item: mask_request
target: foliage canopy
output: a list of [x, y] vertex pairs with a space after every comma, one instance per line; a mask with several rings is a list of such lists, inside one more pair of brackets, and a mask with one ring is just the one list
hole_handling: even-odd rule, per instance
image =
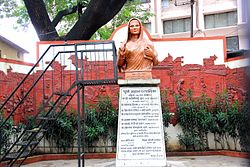
[[[129, 1], [125, 0], [116, 1], [110, 0], [99, 0], [101, 1], [90, 0], [26, 0], [18, 2], [11, 0], [0, 0], [0, 17], [13, 17], [17, 18], [17, 23], [16, 28], [27, 28], [30, 23], [32, 23], [40, 40], [68, 40], [89, 39], [97, 30], [97, 33], [91, 38], [98, 39], [107, 39], [116, 27], [127, 22], [132, 17], [136, 17], [140, 19], [145, 23], [152, 14], [149, 12], [147, 6], [146, 8], [142, 5], [140, 0]], [[125, 4], [125, 7], [121, 7]]]

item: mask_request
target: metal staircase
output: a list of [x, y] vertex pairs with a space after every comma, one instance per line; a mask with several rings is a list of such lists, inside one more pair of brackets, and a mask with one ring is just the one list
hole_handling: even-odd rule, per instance
[[[5, 111], [8, 107], [8, 101], [12, 99], [16, 96], [20, 97], [20, 93], [22, 90], [22, 95], [19, 101], [11, 106], [11, 110], [4, 121], [0, 126], [0, 128], [3, 128], [8, 120], [9, 120], [14, 116], [16, 112], [22, 109], [22, 105], [29, 99], [35, 97], [36, 104], [33, 104], [37, 126], [31, 129], [27, 127], [17, 136], [15, 140], [3, 155], [0, 155], [0, 165], [9, 166], [20, 166], [33, 152], [43, 138], [47, 128], [47, 122], [56, 120], [77, 94], [78, 124], [78, 166], [81, 166], [82, 153], [81, 148], [83, 144], [81, 138], [81, 121], [84, 121], [81, 116], [84, 110], [84, 87], [89, 86], [115, 84], [117, 83], [116, 52], [115, 46], [113, 41], [106, 41], [104, 42], [87, 42], [67, 44], [49, 45], [48, 46], [35, 64], [24, 78], [20, 82], [10, 95], [5, 100], [0, 107], [0, 111]], [[43, 106], [43, 110], [37, 110], [37, 104], [41, 104]], [[37, 93], [42, 94], [42, 97], [37, 97]]]

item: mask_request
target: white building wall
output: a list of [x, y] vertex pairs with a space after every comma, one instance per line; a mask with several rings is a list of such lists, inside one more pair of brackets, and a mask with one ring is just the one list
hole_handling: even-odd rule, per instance
[[21, 64], [17, 64], [5, 62], [0, 62], [0, 67], [1, 71], [3, 71], [6, 75], [7, 73], [8, 72], [6, 71], [11, 70], [11, 72], [15, 72], [19, 73], [26, 74], [29, 72], [32, 67], [31, 65]]
[[[248, 44], [247, 41], [244, 24], [245, 24], [247, 20], [245, 10], [246, 12], [246, 4], [245, 0], [195, 0], [193, 17], [193, 31], [194, 37], [200, 37], [223, 36], [227, 37], [234, 36], [239, 36], [239, 49], [247, 49]], [[156, 15], [151, 20], [151, 35], [154, 37], [178, 38], [183, 37], [190, 37], [190, 32], [181, 32], [169, 34], [164, 34], [163, 29], [163, 22], [166, 20], [170, 20], [191, 17], [191, 11], [190, 4], [186, 3], [186, 5], [181, 5], [190, 0], [169, 0], [169, 5], [163, 8], [160, 0], [151, 0], [152, 12]], [[234, 26], [222, 27], [217, 28], [205, 29], [204, 16], [210, 14], [215, 14], [220, 13], [229, 12], [232, 11], [237, 11], [238, 21], [238, 25]], [[178, 2], [176, 7], [175, 2]]]

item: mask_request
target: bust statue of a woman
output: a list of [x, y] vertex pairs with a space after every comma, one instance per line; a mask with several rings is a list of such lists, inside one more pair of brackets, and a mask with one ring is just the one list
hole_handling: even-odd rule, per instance
[[143, 33], [141, 21], [135, 18], [132, 18], [128, 23], [128, 34], [126, 40], [122, 42], [118, 52], [118, 67], [119, 71], [124, 72], [133, 72], [150, 71], [150, 74], [153, 66], [158, 64], [158, 60], [156, 51], [155, 50], [152, 42], [145, 38], [143, 38]]

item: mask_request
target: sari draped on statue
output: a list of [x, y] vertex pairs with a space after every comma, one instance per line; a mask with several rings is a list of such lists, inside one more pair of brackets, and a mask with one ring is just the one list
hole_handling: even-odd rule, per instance
[[127, 48], [126, 60], [126, 64], [125, 71], [138, 71], [147, 70], [151, 70], [151, 69], [153, 65], [152, 60], [145, 58], [145, 56], [144, 51], [145, 47], [149, 45], [147, 41], [148, 40], [143, 39], [143, 40], [136, 42], [137, 43], [133, 46], [129, 48]]
[[[118, 68], [120, 72], [124, 72], [143, 71], [149, 71], [151, 72], [153, 66], [158, 64], [158, 61], [157, 54], [151, 41], [145, 38], [143, 38], [143, 29], [140, 20], [134, 18], [129, 21], [128, 26], [128, 32], [127, 39], [121, 44], [120, 48], [125, 48], [126, 51], [124, 53], [118, 52]], [[131, 20], [136, 20], [139, 22], [141, 29], [140, 27], [140, 32], [137, 40], [132, 42], [131, 39], [131, 35], [129, 31], [129, 27]], [[150, 57], [145, 55], [145, 49], [149, 49], [149, 47], [152, 51], [154, 56]]]

